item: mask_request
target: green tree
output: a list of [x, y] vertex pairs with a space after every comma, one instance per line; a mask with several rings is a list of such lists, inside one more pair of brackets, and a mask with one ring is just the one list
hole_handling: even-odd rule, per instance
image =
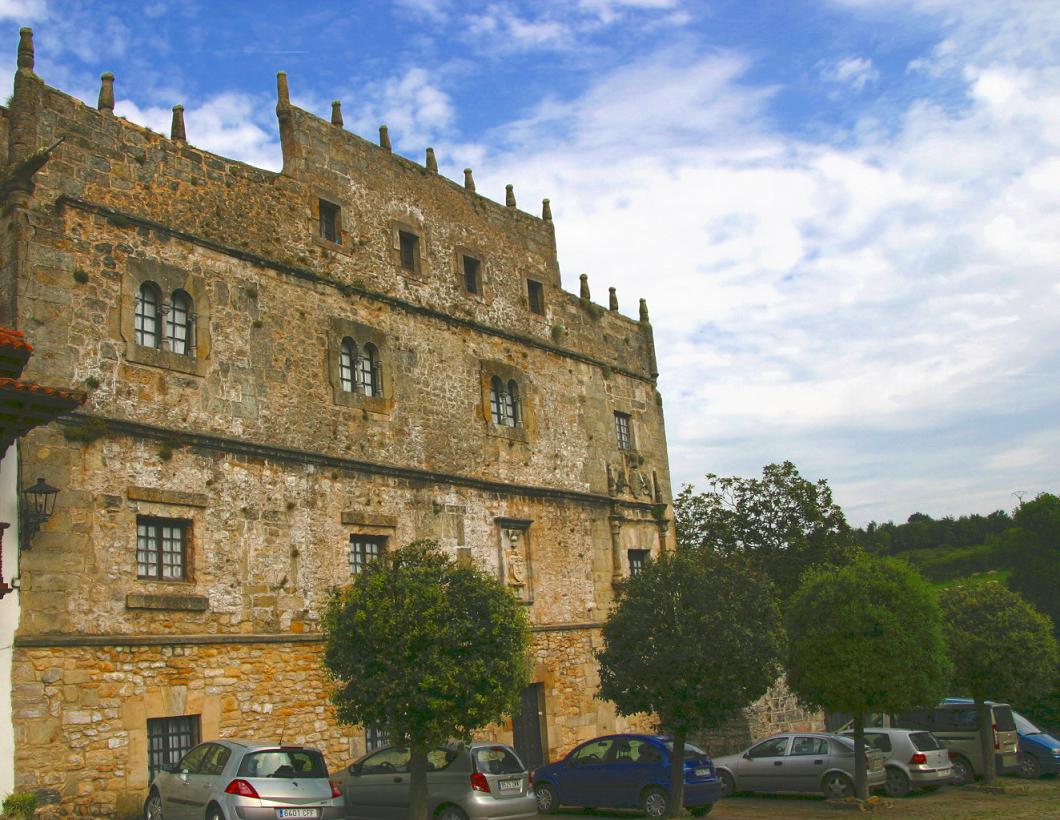
[[789, 647], [788, 679], [792, 689], [804, 702], [854, 715], [855, 747], [855, 794], [863, 800], [867, 797], [864, 745], [864, 715], [874, 712], [895, 713], [937, 701], [943, 694], [949, 672], [939, 607], [927, 582], [907, 565], [899, 560], [862, 555], [843, 568], [821, 567], [809, 571], [788, 605], [786, 620]]
[[604, 629], [605, 648], [596, 655], [600, 665], [600, 697], [614, 702], [620, 714], [655, 713], [661, 729], [673, 735], [669, 816], [676, 817], [682, 813], [684, 785], [684, 746], [689, 732], [717, 727], [739, 710], [763, 695], [780, 673], [783, 633], [771, 582], [742, 556], [682, 550], [662, 554], [624, 584]]
[[452, 739], [469, 739], [473, 731], [514, 712], [529, 678], [529, 622], [524, 607], [497, 578], [473, 567], [452, 561], [431, 541], [420, 541], [382, 555], [355, 577], [349, 586], [333, 592], [322, 619], [325, 642], [324, 666], [336, 684], [331, 697], [339, 719], [347, 724], [385, 724], [393, 737], [405, 738], [410, 747], [411, 820], [426, 819], [426, 766], [428, 749]]
[[[1021, 597], [998, 582], [988, 582], [977, 585], [960, 585], [941, 591], [939, 600], [945, 619], [945, 636], [954, 669], [953, 684], [961, 693], [971, 697], [976, 704], [979, 726], [990, 726], [985, 700], [1016, 703], [1044, 692], [1054, 683], [1057, 666], [1057, 646], [1051, 621]], [[994, 782], [997, 774], [991, 732], [981, 731], [984, 778], [988, 784]]]
[[823, 479], [813, 483], [803, 478], [791, 462], [764, 466], [762, 478], [721, 477], [713, 473], [705, 476], [710, 487], [706, 492], [696, 493], [691, 485], [686, 485], [674, 501], [675, 517], [679, 543], [724, 554], [744, 553], [773, 579], [783, 602], [794, 592], [806, 567], [820, 563], [841, 565], [847, 563], [856, 552], [852, 533], [839, 506], [834, 503], [829, 485]]
[[1060, 625], [1060, 515], [1060, 497], [1044, 492], [1031, 501], [1020, 505], [1013, 515], [1013, 526], [1003, 534], [1002, 539], [1012, 570], [1007, 585], [1052, 619], [1055, 634]]

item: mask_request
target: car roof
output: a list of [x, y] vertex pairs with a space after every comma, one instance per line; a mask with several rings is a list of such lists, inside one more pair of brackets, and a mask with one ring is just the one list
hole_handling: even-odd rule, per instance
[[239, 739], [226, 738], [222, 739], [211, 739], [202, 742], [216, 743], [236, 747], [241, 747], [248, 751], [257, 751], [267, 749], [305, 749], [309, 751], [319, 751], [315, 747], [305, 746], [294, 743], [287, 743], [237, 738]]
[[[865, 733], [882, 733], [898, 735], [907, 735], [915, 733], [921, 734], [929, 730], [890, 727], [864, 727]], [[853, 729], [840, 733], [844, 736], [853, 738]]]

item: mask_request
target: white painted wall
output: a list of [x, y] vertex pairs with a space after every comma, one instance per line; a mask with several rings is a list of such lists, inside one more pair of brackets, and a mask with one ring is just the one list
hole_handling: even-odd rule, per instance
[[[14, 790], [14, 733], [12, 717], [11, 695], [12, 646], [19, 618], [19, 592], [15, 591], [5, 596], [0, 602], [0, 800]], [[11, 524], [4, 532], [3, 543], [3, 579], [9, 583], [17, 575], [18, 541], [18, 443], [10, 446], [0, 464], [0, 520]]]

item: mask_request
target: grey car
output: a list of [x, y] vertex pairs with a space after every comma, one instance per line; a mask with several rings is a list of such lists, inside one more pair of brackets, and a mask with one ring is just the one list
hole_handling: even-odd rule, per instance
[[[511, 748], [502, 744], [476, 742], [469, 745], [455, 744], [433, 749], [428, 753], [427, 776], [429, 815], [438, 820], [464, 820], [483, 818], [494, 820], [520, 820], [537, 817], [537, 803], [526, 768]], [[409, 784], [409, 748], [402, 746], [393, 746], [371, 752], [335, 776], [346, 799], [347, 816], [359, 820], [381, 820], [407, 817], [410, 800]]]
[[[953, 770], [948, 751], [931, 732], [891, 728], [866, 728], [864, 732], [866, 745], [877, 748], [885, 754], [886, 790], [889, 796], [898, 797], [907, 795], [912, 789], [925, 788], [930, 789], [952, 782]], [[844, 732], [845, 736], [852, 737], [852, 733]]]
[[338, 786], [330, 780], [323, 756], [316, 749], [255, 741], [213, 740], [194, 747], [175, 764], [168, 764], [154, 777], [144, 807], [144, 820], [287, 820], [291, 818], [314, 820], [339, 820], [345, 816], [345, 804]]
[[[714, 758], [714, 766], [722, 785], [722, 797], [728, 796], [738, 791], [823, 793], [828, 798], [848, 797], [853, 795], [854, 756], [853, 741], [839, 735], [824, 733], [786, 733], [769, 737], [756, 743], [743, 753]], [[868, 759], [867, 780], [870, 789], [885, 785], [884, 754], [876, 749], [868, 748], [865, 753]]]

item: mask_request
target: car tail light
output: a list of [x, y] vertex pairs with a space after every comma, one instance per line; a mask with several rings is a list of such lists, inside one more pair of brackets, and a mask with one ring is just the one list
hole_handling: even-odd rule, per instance
[[532, 786], [534, 782], [533, 772], [528, 772], [528, 783], [531, 787]]
[[1000, 747], [998, 735], [998, 728], [996, 724], [992, 726], [994, 745], [995, 751], [1000, 750]]
[[225, 793], [235, 795], [260, 799], [259, 795], [251, 783], [242, 779], [235, 779], [229, 783], [225, 790]]
[[470, 782], [472, 790], [490, 793], [491, 791], [488, 781], [484, 774], [476, 772], [470, 775]]
[[342, 792], [339, 784], [335, 781], [329, 781], [329, 785], [331, 786], [332, 798], [337, 798], [342, 796]]
[[912, 765], [919, 764], [927, 764], [927, 756], [923, 753], [920, 752], [913, 754], [908, 763]]

